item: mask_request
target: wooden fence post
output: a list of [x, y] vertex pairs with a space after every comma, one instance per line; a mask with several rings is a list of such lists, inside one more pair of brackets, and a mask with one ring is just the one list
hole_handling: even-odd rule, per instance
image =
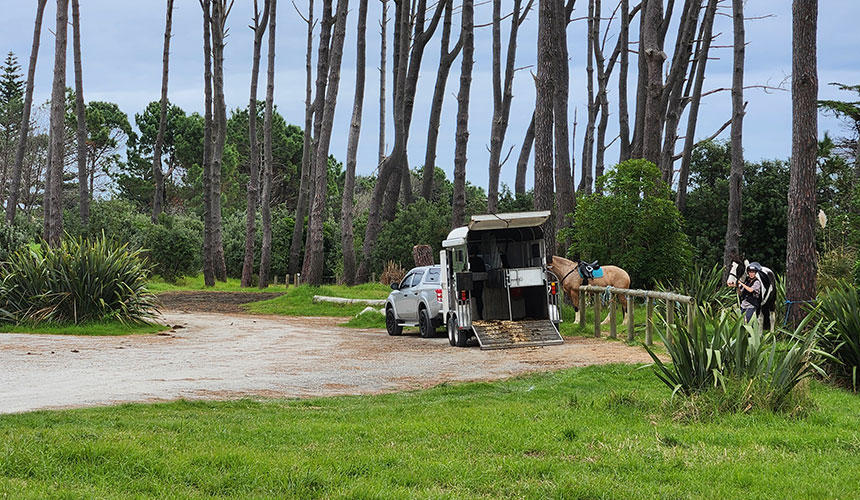
[[598, 338], [601, 337], [601, 326], [600, 321], [602, 300], [598, 293], [594, 298], [594, 337]]
[[585, 292], [580, 291], [579, 298], [579, 323], [582, 328], [586, 328], [586, 316], [585, 318], [586, 301]]
[[696, 310], [695, 303], [691, 302], [687, 304], [687, 316], [688, 314], [687, 322], [688, 332], [691, 332], [694, 326]]
[[627, 304], [627, 338], [628, 342], [632, 342], [635, 338], [634, 325], [634, 314], [635, 300], [633, 296], [626, 296]]
[[610, 332], [609, 337], [613, 339], [617, 338], [616, 310], [616, 300], [614, 299], [610, 301], [609, 311], [610, 327]]
[[646, 323], [645, 344], [649, 346], [653, 345], [653, 321], [654, 301], [655, 300], [649, 297], [646, 297]]
[[666, 318], [667, 328], [671, 328], [674, 324], [674, 309], [675, 303], [671, 300], [666, 300]]

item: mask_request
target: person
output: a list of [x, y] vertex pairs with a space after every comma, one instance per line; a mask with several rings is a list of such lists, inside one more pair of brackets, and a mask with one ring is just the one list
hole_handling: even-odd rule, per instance
[[761, 271], [761, 266], [754, 262], [749, 265], [747, 269], [747, 274], [744, 279], [738, 282], [738, 291], [741, 301], [740, 307], [745, 317], [745, 321], [749, 322], [754, 314], [758, 311], [761, 301], [762, 284], [758, 277], [758, 272]]

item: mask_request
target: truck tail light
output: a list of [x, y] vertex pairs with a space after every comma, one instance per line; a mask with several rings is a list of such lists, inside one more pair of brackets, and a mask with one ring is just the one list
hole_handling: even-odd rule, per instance
[[557, 283], [555, 282], [551, 282], [550, 285], [550, 292], [552, 295], [556, 295], [557, 293]]
[[465, 290], [461, 290], [460, 293], [460, 300], [464, 302], [467, 301], [467, 293]]
[[443, 299], [442, 294], [442, 289], [437, 289], [435, 290], [437, 302], [442, 303]]

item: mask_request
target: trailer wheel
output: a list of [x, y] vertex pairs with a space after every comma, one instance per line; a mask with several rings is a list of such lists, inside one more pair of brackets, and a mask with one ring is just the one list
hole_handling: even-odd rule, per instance
[[469, 335], [467, 331], [460, 329], [458, 326], [455, 330], [455, 341], [457, 347], [466, 347], [469, 339]]
[[402, 326], [398, 325], [393, 309], [389, 307], [386, 311], [386, 328], [389, 335], [394, 336], [398, 336], [402, 334]]
[[456, 316], [452, 314], [449, 318], [448, 323], [448, 332], [449, 342], [451, 346], [466, 347], [469, 339], [469, 335], [467, 332], [460, 329], [457, 320]]
[[430, 319], [428, 311], [423, 307], [419, 312], [419, 333], [422, 338], [430, 338], [435, 336], [435, 330], [431, 319]]

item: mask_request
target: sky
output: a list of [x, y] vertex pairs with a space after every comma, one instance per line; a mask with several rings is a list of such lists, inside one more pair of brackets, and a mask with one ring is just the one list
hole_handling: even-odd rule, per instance
[[[116, 102], [131, 118], [160, 95], [165, 4], [162, 0], [82, 0], [81, 11], [84, 88], [85, 99]], [[744, 148], [746, 160], [787, 159], [791, 151], [791, 1], [746, 1], [746, 27], [745, 85], [783, 86], [786, 90], [746, 89], [747, 112], [744, 123]], [[857, 99], [827, 84], [833, 82], [860, 84], [860, 55], [856, 22], [860, 15], [860, 2], [853, 0], [830, 0], [820, 4], [818, 31], [819, 98]], [[197, 0], [176, 0], [171, 44], [169, 99], [189, 113], [203, 110], [202, 15]], [[306, 27], [292, 3], [280, 0], [277, 14], [275, 104], [288, 123], [302, 125], [304, 120]], [[478, 186], [487, 187], [492, 100], [490, 27], [477, 28], [470, 110], [467, 179]], [[376, 167], [379, 129], [379, 64], [381, 1], [370, 0], [368, 17], [366, 91], [357, 165], [358, 175], [372, 175]], [[252, 0], [237, 0], [228, 20], [229, 31], [225, 53], [225, 92], [228, 109], [248, 106], [252, 42]], [[345, 157], [355, 82], [357, 0], [352, 0], [330, 153], [342, 161]], [[440, 28], [425, 50], [408, 149], [412, 168], [423, 163], [429, 111], [439, 54]], [[32, 40], [36, 0], [4, 0], [0, 22], [0, 52], [14, 51], [25, 72]], [[576, 111], [579, 124], [573, 155], [579, 165], [586, 100], [586, 44], [585, 21], [575, 21], [567, 32], [571, 72], [570, 95], [571, 122]], [[514, 153], [502, 170], [501, 182], [513, 187], [516, 157], [534, 106], [534, 88], [529, 68], [517, 72], [505, 151], [513, 145]], [[451, 176], [453, 171], [455, 121], [461, 59], [456, 60], [449, 77], [440, 128], [437, 164]], [[54, 51], [55, 1], [47, 4], [35, 81], [35, 103], [44, 103], [50, 96]], [[730, 92], [717, 92], [703, 99], [696, 139], [711, 135], [731, 116]], [[714, 48], [708, 66], [704, 91], [731, 86], [732, 49]], [[536, 63], [537, 1], [518, 37], [517, 67], [527, 67]], [[731, 45], [731, 20], [726, 9], [717, 18], [714, 32], [719, 34], [714, 45]], [[389, 23], [386, 136], [389, 149], [392, 141], [390, 61], [392, 28]], [[837, 119], [820, 115], [819, 134], [841, 135], [847, 132]], [[491, 23], [491, 3], [478, 1], [475, 14], [475, 25]], [[617, 135], [616, 97], [610, 93], [611, 118], [607, 138]], [[265, 96], [265, 41], [259, 97]], [[635, 54], [631, 56], [630, 93], [635, 89]], [[69, 43], [67, 84], [73, 85], [71, 47]], [[618, 155], [617, 144], [607, 151], [607, 163], [611, 165]], [[603, 17], [609, 18], [616, 3], [604, 2]], [[586, 0], [580, 0], [574, 18], [585, 15]], [[459, 32], [459, 15], [455, 14], [452, 38]], [[503, 51], [506, 46], [509, 24], [503, 24]], [[617, 19], [610, 28], [610, 45], [618, 26]], [[306, 12], [307, 1], [297, 0], [296, 5]], [[617, 69], [609, 85], [617, 90]], [[512, 1], [504, 0], [503, 9], [511, 7]], [[728, 129], [719, 137], [728, 140]]]

